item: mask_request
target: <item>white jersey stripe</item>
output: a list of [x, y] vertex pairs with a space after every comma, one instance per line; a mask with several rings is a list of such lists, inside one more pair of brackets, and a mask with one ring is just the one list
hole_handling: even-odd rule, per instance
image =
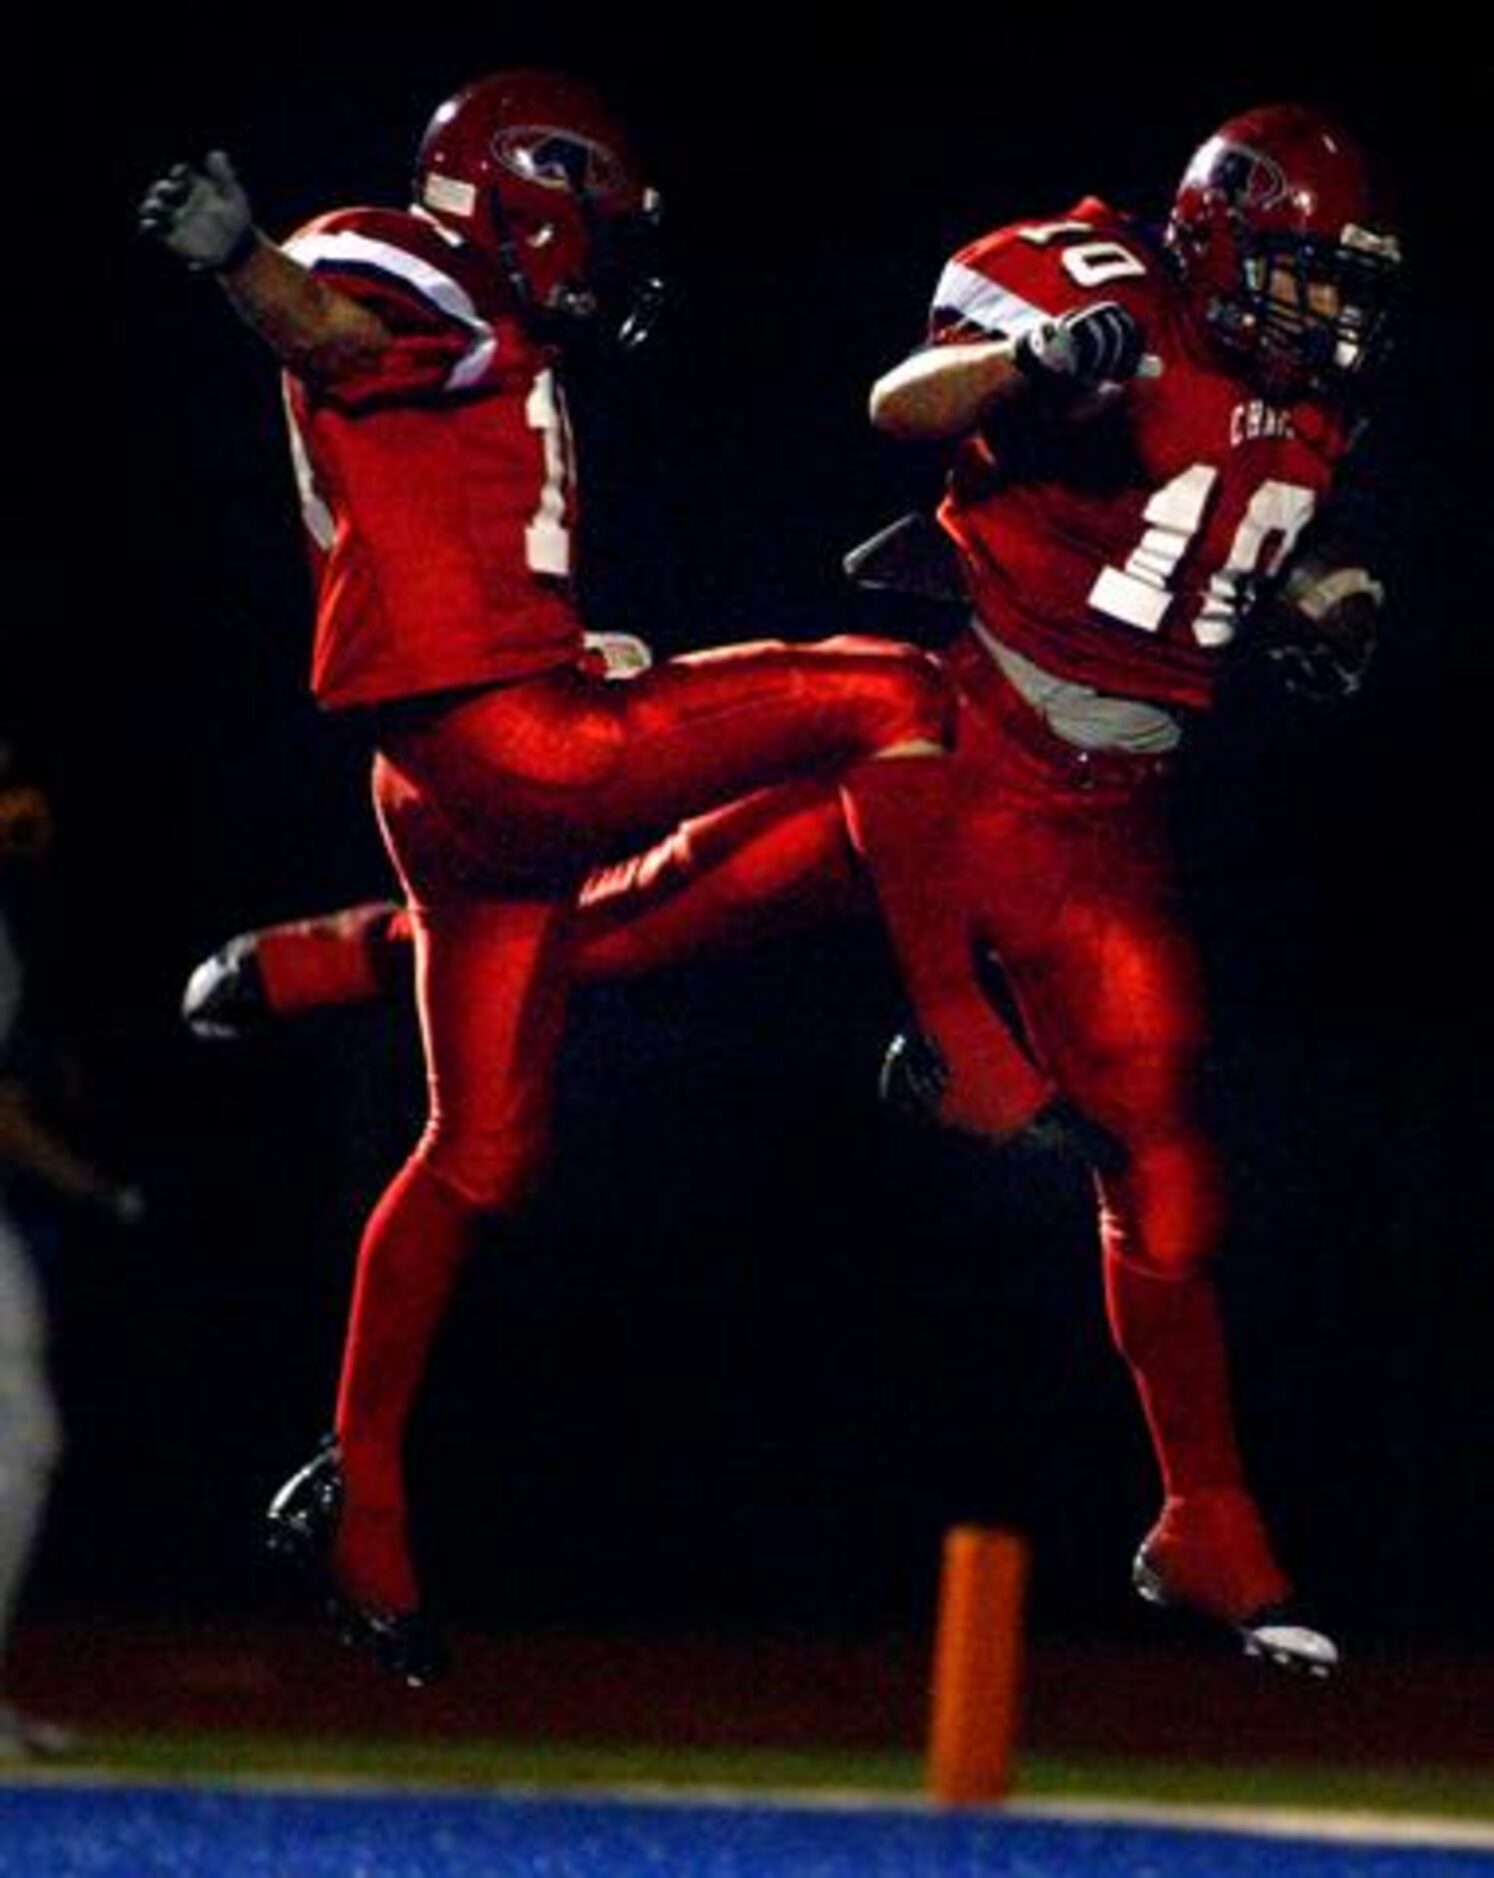
[[490, 329], [486, 329], [483, 334], [452, 369], [447, 380], [448, 388], [454, 390], [465, 389], [480, 381], [489, 368], [497, 349], [497, 337]]
[[283, 246], [287, 255], [311, 269], [322, 263], [360, 266], [391, 275], [417, 292], [441, 312], [468, 327], [473, 335], [472, 345], [452, 369], [446, 382], [450, 389], [464, 389], [478, 381], [491, 363], [497, 344], [493, 329], [478, 313], [473, 300], [457, 282], [426, 261], [395, 245], [351, 231], [309, 234], [294, 237]]
[[962, 320], [988, 331], [1016, 338], [1049, 317], [1045, 311], [957, 260], [945, 264], [935, 292], [933, 306], [939, 313], [952, 312]]

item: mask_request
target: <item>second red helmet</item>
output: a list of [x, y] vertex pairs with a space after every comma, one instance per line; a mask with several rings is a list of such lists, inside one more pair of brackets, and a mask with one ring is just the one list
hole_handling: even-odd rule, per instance
[[[507, 274], [523, 311], [588, 319], [618, 286], [619, 259], [638, 230], [658, 219], [658, 194], [645, 184], [628, 133], [608, 104], [589, 83], [564, 73], [517, 68], [478, 79], [438, 106], [422, 139], [415, 166], [414, 191], [417, 206], [463, 238], [493, 255]], [[658, 292], [657, 282], [635, 278], [626, 289], [634, 296]], [[641, 310], [635, 305], [620, 309], [624, 318]]]

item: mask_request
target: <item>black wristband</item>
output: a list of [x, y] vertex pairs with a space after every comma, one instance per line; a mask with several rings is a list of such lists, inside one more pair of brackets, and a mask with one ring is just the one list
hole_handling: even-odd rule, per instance
[[1023, 333], [1015, 342], [1012, 349], [1012, 362], [1016, 369], [1027, 381], [1051, 384], [1059, 375], [1041, 361], [1032, 345], [1032, 330]]
[[1024, 384], [1020, 402], [1024, 409], [1036, 414], [1051, 415], [1065, 412], [1083, 395], [1085, 387], [1070, 376], [1044, 363], [1032, 343], [1033, 333], [1043, 329], [1039, 327], [1024, 332], [1012, 345], [1012, 364]]

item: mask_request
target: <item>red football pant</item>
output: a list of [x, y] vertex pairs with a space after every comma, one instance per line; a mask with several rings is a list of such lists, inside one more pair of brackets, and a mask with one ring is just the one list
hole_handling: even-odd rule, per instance
[[[846, 830], [839, 789], [831, 781], [810, 778], [763, 790], [688, 821], [639, 854], [592, 869], [581, 888], [567, 966], [574, 983], [643, 975], [719, 951], [728, 951], [875, 911], [871, 886]], [[269, 1010], [279, 1015], [367, 1001], [405, 991], [413, 981], [413, 929], [409, 909], [398, 901], [378, 901], [261, 929], [252, 936]]]
[[1008, 685], [977, 641], [966, 636], [946, 656], [961, 696], [956, 781], [962, 804], [955, 860], [966, 896], [973, 940], [999, 958], [1039, 1059], [1074, 1104], [1113, 1135], [1124, 1151], [1124, 1170], [1097, 1175], [1107, 1306], [1113, 1337], [1133, 1376], [1168, 1496], [1241, 1482], [1223, 1329], [1211, 1267], [1225, 1222], [1217, 1152], [1199, 1116], [1199, 1068], [1208, 1030], [1200, 960], [1183, 914], [1169, 834], [1167, 760], [1082, 753], [1056, 738]]
[[[997, 955], [1019, 1000], [1033, 1049], [1071, 1100], [1113, 1133], [1129, 1155], [1126, 1169], [1099, 1180], [1107, 1304], [1115, 1341], [1132, 1372], [1169, 1496], [1240, 1481], [1219, 1305], [1210, 1267], [1224, 1225], [1218, 1157], [1197, 1113], [1197, 1068], [1206, 1033], [1198, 959], [1180, 912], [1164, 822], [1164, 765], [1131, 759], [1081, 758], [1051, 737], [997, 676], [981, 648], [966, 640], [948, 655], [962, 693], [959, 747], [948, 774], [960, 810], [956, 861], [967, 947]], [[569, 970], [576, 981], [646, 971], [710, 950], [867, 907], [833, 786], [809, 779], [698, 818], [641, 856], [597, 870], [587, 879], [573, 933]], [[349, 952], [345, 983], [372, 985], [385, 974]], [[381, 924], [385, 942], [397, 947], [405, 914], [391, 907]]]
[[[419, 1014], [428, 1076], [428, 1122], [414, 1154], [374, 1210], [362, 1239], [335, 1412], [347, 1486], [333, 1567], [344, 1590], [361, 1603], [402, 1611], [419, 1601], [404, 1534], [403, 1436], [428, 1353], [458, 1274], [487, 1217], [517, 1208], [545, 1163], [555, 1062], [567, 1008], [569, 935], [580, 881], [598, 863], [629, 852], [685, 815], [809, 773], [830, 779], [885, 751], [942, 747], [950, 702], [939, 669], [920, 652], [879, 641], [844, 640], [799, 648], [766, 643], [669, 661], [624, 684], [568, 671], [389, 716], [381, 727], [373, 781], [381, 828], [412, 912]], [[915, 777], [945, 758], [900, 755], [886, 764]], [[909, 821], [922, 816], [922, 792], [910, 790]], [[899, 892], [912, 875], [900, 858], [893, 866]]]
[[269, 1011], [281, 1015], [374, 999], [388, 995], [410, 983], [412, 937], [407, 910], [395, 901], [365, 902], [328, 914], [287, 922], [255, 933], [254, 955]]

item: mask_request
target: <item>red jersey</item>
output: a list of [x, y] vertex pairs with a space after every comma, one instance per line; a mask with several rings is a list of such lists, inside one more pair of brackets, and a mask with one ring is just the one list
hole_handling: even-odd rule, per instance
[[320, 217], [284, 243], [287, 254], [378, 313], [394, 337], [373, 363], [329, 383], [285, 377], [292, 450], [318, 590], [311, 688], [323, 707], [338, 708], [526, 676], [574, 659], [582, 634], [570, 587], [575, 495], [571, 436], [551, 350], [534, 342], [514, 316], [505, 284], [491, 262], [419, 214], [358, 207]]
[[1043, 319], [1101, 299], [1119, 301], [1141, 322], [1148, 355], [1142, 377], [1095, 393], [1090, 410], [1057, 421], [1057, 436], [1037, 429], [1010, 454], [978, 437], [962, 442], [938, 518], [960, 549], [976, 611], [993, 635], [1057, 676], [1118, 696], [1189, 708], [1206, 707], [1254, 580], [1279, 566], [1325, 494], [1350, 438], [1345, 421], [1317, 402], [1271, 405], [1200, 335], [1162, 258], [1135, 226], [1089, 197], [1060, 221], [1016, 223], [965, 246], [945, 265], [930, 315], [935, 343], [1023, 333]]

